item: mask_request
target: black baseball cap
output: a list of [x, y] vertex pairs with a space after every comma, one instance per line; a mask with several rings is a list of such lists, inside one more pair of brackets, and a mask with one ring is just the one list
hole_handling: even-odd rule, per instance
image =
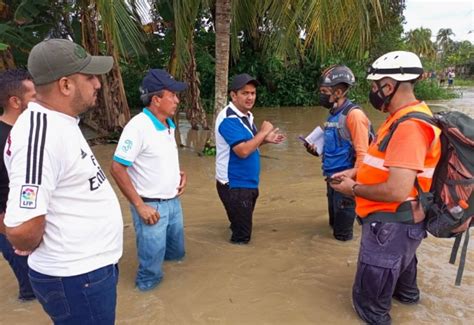
[[84, 48], [77, 44], [67, 39], [49, 39], [41, 42], [34, 46], [31, 51], [28, 58], [28, 70], [32, 76], [35, 85], [41, 85], [50, 83], [64, 77], [77, 73], [96, 75], [104, 74], [110, 71], [113, 65], [113, 58], [110, 56], [93, 56], [86, 52]]
[[234, 76], [234, 77], [231, 84], [229, 88], [229, 91], [236, 91], [242, 88], [246, 85], [250, 83], [254, 84], [256, 86], [260, 85], [260, 84], [257, 79], [253, 77], [248, 74], [244, 73], [245, 74], [241, 74]]
[[144, 95], [166, 89], [173, 92], [179, 92], [184, 90], [188, 87], [187, 83], [183, 82], [177, 81], [166, 71], [162, 69], [150, 69], [147, 74], [144, 78], [142, 82], [141, 91], [142, 95]]

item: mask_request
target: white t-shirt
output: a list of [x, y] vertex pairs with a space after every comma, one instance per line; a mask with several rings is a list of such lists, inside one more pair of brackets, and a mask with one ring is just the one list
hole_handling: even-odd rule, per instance
[[10, 190], [4, 223], [10, 227], [16, 227], [29, 220], [41, 215], [45, 215], [45, 230], [41, 243], [28, 258], [28, 264], [35, 271], [52, 276], [72, 276], [86, 273], [107, 265], [117, 263], [122, 254], [123, 234], [123, 225], [122, 216], [118, 200], [102, 169], [95, 158], [78, 125], [78, 119], [43, 107], [36, 103], [30, 103], [27, 110], [20, 115], [11, 132], [4, 151], [5, 163], [10, 179]]
[[141, 197], [152, 198], [167, 199], [174, 198], [178, 192], [177, 188], [180, 182], [180, 172], [178, 156], [178, 151], [175, 139], [175, 126], [170, 118], [167, 120], [169, 128], [165, 127], [146, 107], [143, 112], [133, 117], [125, 127], [122, 133], [113, 158], [117, 162], [128, 167], [127, 170], [133, 184], [137, 192]]

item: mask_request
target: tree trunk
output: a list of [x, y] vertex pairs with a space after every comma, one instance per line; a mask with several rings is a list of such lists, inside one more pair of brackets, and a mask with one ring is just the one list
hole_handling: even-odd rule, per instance
[[227, 103], [228, 73], [229, 64], [230, 44], [231, 4], [231, 0], [216, 0], [215, 29], [216, 27], [215, 53], [216, 57], [215, 64], [215, 92], [214, 115], [212, 120], [211, 133], [210, 138], [206, 146], [215, 146], [215, 132], [214, 128], [215, 124], [215, 120], [220, 111], [224, 108]]
[[195, 56], [193, 42], [193, 37], [191, 36], [188, 42], [189, 57], [189, 61], [186, 69], [185, 76], [186, 79], [189, 84], [189, 88], [186, 92], [186, 100], [187, 104], [186, 111], [186, 117], [189, 121], [192, 129], [197, 130], [199, 129], [199, 124], [201, 124], [202, 128], [206, 130], [209, 129], [205, 111], [202, 106], [200, 98], [200, 81], [197, 72]]
[[9, 46], [8, 48], [2, 51], [0, 51], [0, 71], [2, 71], [10, 69], [15, 69], [16, 67], [13, 56], [11, 52], [11, 48]]
[[[172, 22], [168, 22], [167, 25], [172, 31], [173, 39], [173, 46], [172, 50], [170, 54], [170, 58], [168, 62], [168, 66], [167, 68], [168, 73], [174, 77], [176, 77], [178, 62], [176, 43], [176, 31], [174, 27], [174, 23]], [[178, 109], [173, 117], [173, 121], [175, 124], [176, 128], [175, 133], [176, 131], [176, 139], [178, 146], [182, 146], [179, 125], [179, 111]]]
[[[115, 48], [110, 30], [105, 26], [104, 32], [107, 54], [114, 58], [114, 64], [112, 70], [107, 74], [101, 76], [101, 81], [102, 87], [98, 97], [98, 107], [87, 112], [83, 119], [84, 124], [90, 127], [99, 134], [99, 137], [107, 136], [114, 132], [118, 132], [123, 128], [130, 118], [130, 112], [126, 98], [119, 66], [119, 57]], [[93, 7], [88, 7], [82, 11], [82, 34], [83, 44], [87, 51], [94, 55], [100, 55], [97, 22], [97, 14], [95, 6]]]

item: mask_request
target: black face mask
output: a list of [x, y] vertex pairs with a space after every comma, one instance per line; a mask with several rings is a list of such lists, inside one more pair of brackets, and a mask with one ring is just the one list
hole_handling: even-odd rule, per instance
[[328, 109], [329, 109], [333, 108], [334, 104], [334, 102], [330, 102], [330, 96], [332, 95], [328, 94], [320, 93], [319, 96], [319, 104], [324, 107]]
[[381, 86], [379, 82], [378, 84], [377, 82], [378, 90], [374, 92], [371, 90], [369, 94], [369, 100], [373, 107], [378, 110], [385, 112], [386, 112], [392, 98], [394, 96], [398, 89], [401, 83], [398, 80], [397, 82], [392, 93], [386, 96], [382, 91], [385, 86], [387, 86], [387, 84]]
[[374, 91], [370, 90], [369, 95], [369, 101], [373, 107], [377, 110], [382, 111], [382, 109], [384, 105], [387, 98], [387, 97], [382, 94], [383, 97], [382, 97], [378, 94], [381, 93], [381, 90]]

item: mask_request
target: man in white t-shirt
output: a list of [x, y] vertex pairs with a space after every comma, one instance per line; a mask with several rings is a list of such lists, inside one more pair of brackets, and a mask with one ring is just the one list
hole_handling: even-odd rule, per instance
[[18, 253], [31, 253], [28, 259], [30, 281], [36, 297], [55, 324], [115, 324], [116, 288], [118, 277], [117, 263], [122, 254], [123, 224], [118, 199], [78, 126], [78, 116], [96, 105], [97, 95], [101, 85], [97, 75], [104, 74], [112, 68], [113, 61], [112, 57], [91, 56], [80, 46], [66, 39], [51, 39], [38, 43], [32, 50], [28, 59], [28, 67], [37, 91], [36, 98], [20, 116], [13, 127], [4, 152], [5, 163], [10, 181], [10, 188], [5, 219], [7, 237]]
[[114, 155], [111, 169], [111, 173], [120, 189], [129, 201], [135, 229], [139, 265], [136, 277], [136, 286], [141, 291], [147, 291], [156, 287], [161, 282], [163, 275], [162, 266], [163, 260], [181, 260], [185, 254], [182, 210], [179, 196], [183, 193], [186, 183], [186, 177], [179, 167], [178, 153], [175, 137], [175, 126], [171, 118], [175, 115], [179, 101], [176, 93], [186, 89], [186, 84], [175, 80], [166, 71], [159, 69], [151, 69], [142, 81], [142, 94], [141, 98], [145, 107], [141, 113], [132, 118], [124, 128]]

